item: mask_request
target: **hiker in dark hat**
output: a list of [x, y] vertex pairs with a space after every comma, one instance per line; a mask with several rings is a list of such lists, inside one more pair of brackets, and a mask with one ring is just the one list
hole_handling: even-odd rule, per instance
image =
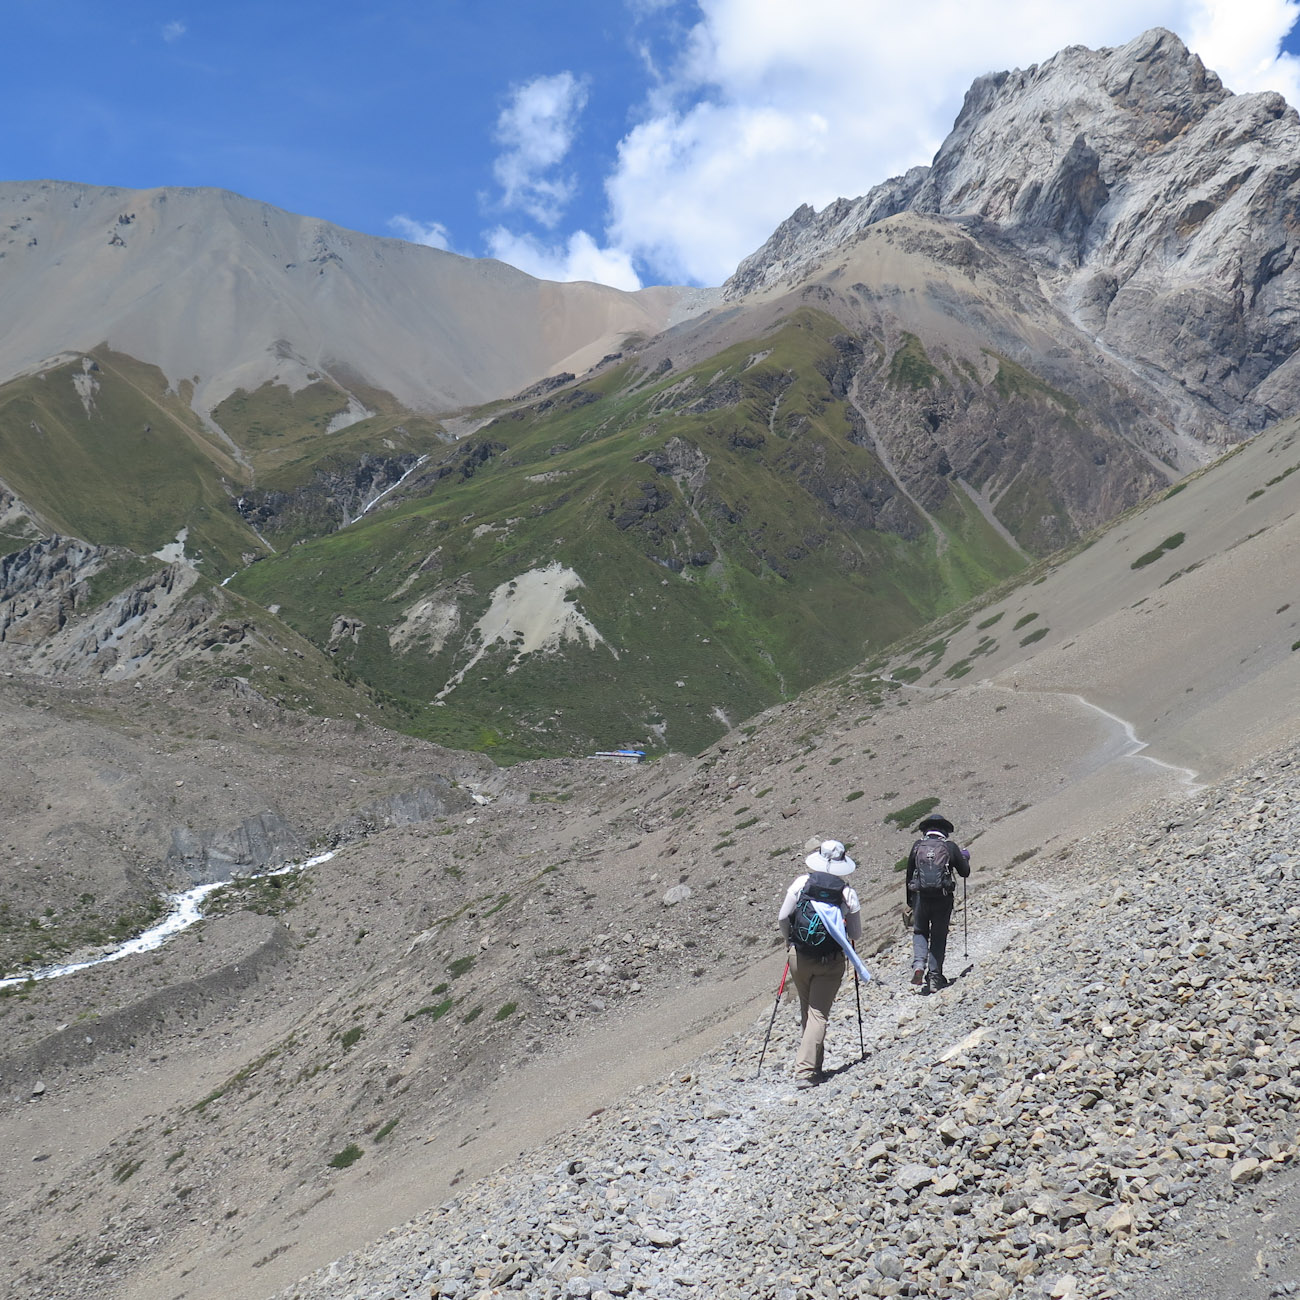
[[913, 967], [912, 984], [917, 992], [928, 993], [947, 987], [951, 982], [942, 973], [955, 892], [955, 876], [968, 877], [970, 870], [968, 857], [950, 837], [954, 829], [953, 824], [941, 815], [931, 813], [918, 824], [917, 833], [920, 837], [912, 846], [907, 860], [906, 887], [908, 906], [911, 911], [913, 938]]

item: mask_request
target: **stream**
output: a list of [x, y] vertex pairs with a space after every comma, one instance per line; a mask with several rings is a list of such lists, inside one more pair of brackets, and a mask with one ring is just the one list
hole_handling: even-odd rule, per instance
[[[170, 910], [164, 918], [137, 936], [98, 956], [81, 961], [65, 964], [56, 964], [23, 974], [0, 979], [0, 989], [67, 975], [92, 967], [155, 950], [172, 937], [203, 919], [203, 902], [210, 894], [234, 882], [230, 880], [203, 884], [186, 891], [169, 896]], [[298, 863], [294, 863], [244, 879], [259, 879], [304, 870], [334, 857], [334, 851], [329, 851]]]

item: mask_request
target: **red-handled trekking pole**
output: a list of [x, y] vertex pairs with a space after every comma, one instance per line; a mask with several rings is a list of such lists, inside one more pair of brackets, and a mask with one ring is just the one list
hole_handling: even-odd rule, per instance
[[759, 1059], [755, 1077], [757, 1079], [761, 1071], [762, 1064], [771, 1034], [789, 970], [789, 958], [787, 958], [776, 996], [772, 1015]]

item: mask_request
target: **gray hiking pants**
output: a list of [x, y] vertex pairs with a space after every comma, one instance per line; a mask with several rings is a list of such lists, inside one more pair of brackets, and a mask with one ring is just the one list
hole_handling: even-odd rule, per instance
[[954, 898], [953, 894], [944, 892], [929, 894], [918, 891], [913, 895], [913, 969], [933, 971], [942, 974]]

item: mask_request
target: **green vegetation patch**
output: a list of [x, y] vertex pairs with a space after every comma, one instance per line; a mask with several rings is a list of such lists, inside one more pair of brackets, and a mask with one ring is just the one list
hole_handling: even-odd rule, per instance
[[125, 1161], [114, 1168], [112, 1175], [113, 1181], [119, 1184], [123, 1184], [131, 1178], [143, 1166], [143, 1158]]
[[1134, 560], [1130, 567], [1135, 570], [1146, 566], [1158, 560], [1166, 553], [1182, 545], [1185, 539], [1185, 533], [1178, 532], [1165, 539], [1159, 546]]
[[329, 1167], [339, 1169], [347, 1168], [362, 1157], [363, 1151], [354, 1143], [350, 1143], [328, 1161]]
[[940, 805], [941, 799], [937, 795], [918, 800], [912, 804], [887, 814], [883, 819], [885, 824], [893, 823], [901, 829], [909, 829]]
[[904, 333], [902, 344], [892, 358], [887, 376], [887, 382], [894, 387], [918, 390], [929, 390], [938, 386], [947, 387], [948, 383], [941, 371], [933, 364], [919, 339], [911, 333]]
[[404, 1015], [403, 1019], [406, 1023], [422, 1016], [429, 1016], [433, 1021], [437, 1021], [449, 1011], [454, 1004], [454, 999], [447, 998], [438, 1003], [426, 1005]]

